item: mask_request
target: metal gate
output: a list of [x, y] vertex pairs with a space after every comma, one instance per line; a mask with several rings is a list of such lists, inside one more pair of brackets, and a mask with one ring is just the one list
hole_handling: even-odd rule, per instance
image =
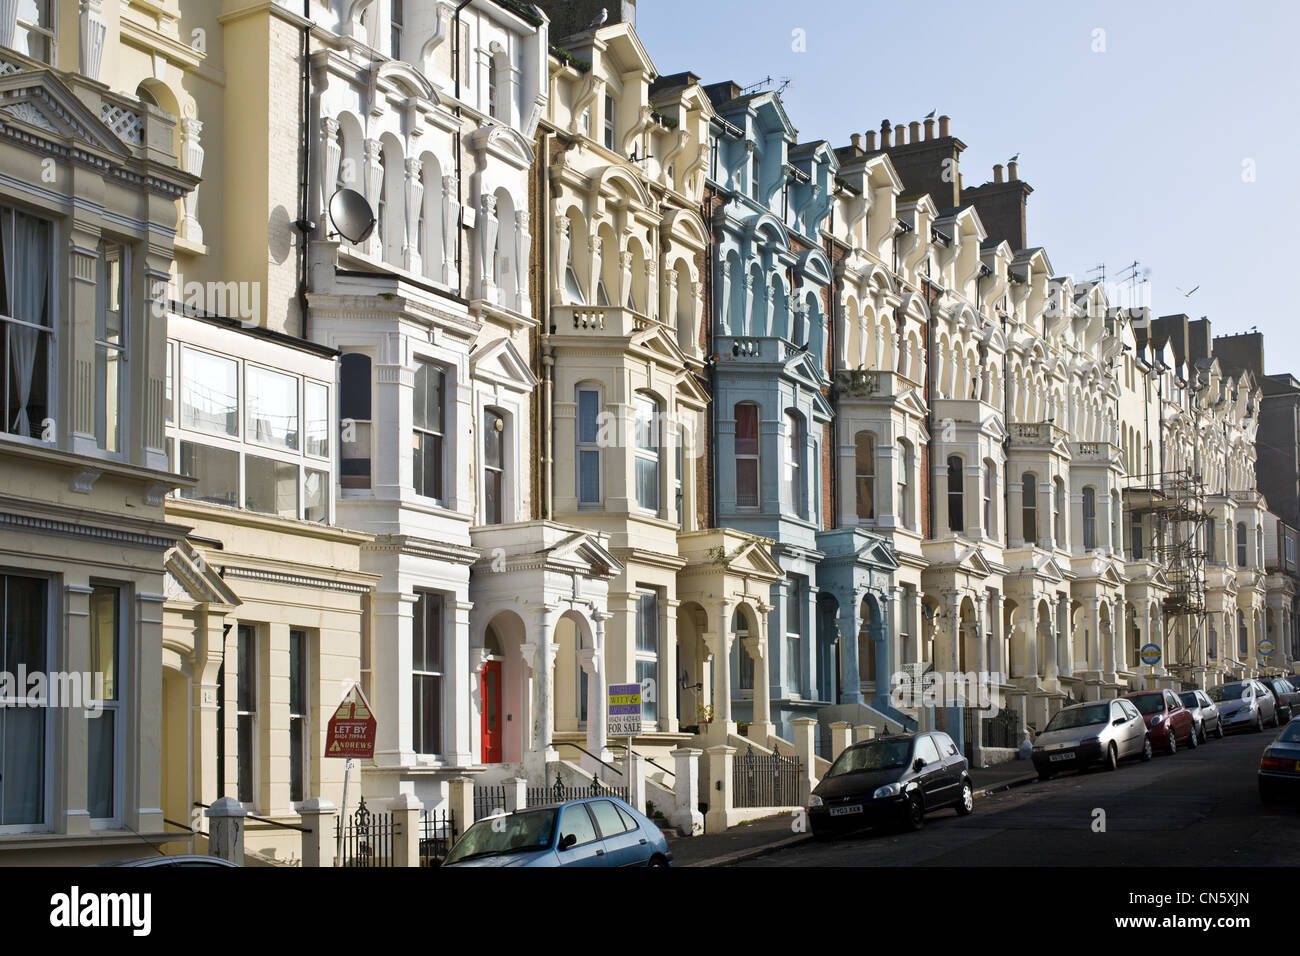
[[459, 834], [456, 825], [455, 814], [451, 811], [426, 811], [421, 815], [419, 849], [419, 862], [421, 866], [429, 866], [439, 864], [449, 851]]
[[393, 843], [395, 826], [391, 813], [376, 813], [369, 811], [362, 796], [355, 812], [345, 821], [336, 822], [336, 840], [341, 833], [342, 856], [338, 865], [348, 867], [393, 867]]
[[733, 764], [733, 806], [739, 808], [789, 806], [799, 805], [801, 796], [800, 783], [801, 761], [795, 756], [786, 757], [778, 753], [758, 754], [750, 744], [744, 754], [736, 757]]
[[565, 786], [558, 774], [552, 787], [528, 787], [526, 794], [528, 808], [592, 797], [613, 796], [628, 801], [628, 787], [611, 787], [593, 779], [593, 785], [581, 787]]

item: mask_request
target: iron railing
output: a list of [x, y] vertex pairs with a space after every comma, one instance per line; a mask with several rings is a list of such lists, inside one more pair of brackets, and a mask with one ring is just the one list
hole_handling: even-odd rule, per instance
[[336, 822], [336, 839], [341, 826], [342, 857], [338, 865], [348, 867], [393, 867], [393, 849], [395, 826], [391, 813], [374, 813], [368, 809], [363, 796], [355, 812], [345, 821]]
[[473, 792], [473, 800], [474, 820], [476, 821], [495, 814], [499, 811], [506, 811], [506, 785], [489, 785], [487, 786], [475, 786]]
[[628, 800], [628, 787], [611, 787], [596, 780], [589, 786], [576, 787], [566, 786], [558, 775], [552, 787], [526, 787], [526, 801], [529, 808], [593, 797], [606, 796], [614, 796], [626, 801]]
[[744, 754], [736, 757], [733, 766], [733, 806], [739, 808], [798, 806], [801, 802], [800, 776], [801, 762], [797, 757], [755, 753], [752, 743]]
[[450, 850], [459, 834], [456, 824], [455, 815], [453, 811], [426, 811], [420, 815], [419, 864], [423, 866], [438, 866]]

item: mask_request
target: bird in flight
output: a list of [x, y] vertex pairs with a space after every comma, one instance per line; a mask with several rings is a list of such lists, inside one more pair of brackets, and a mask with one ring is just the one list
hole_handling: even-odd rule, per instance
[[1183, 294], [1186, 297], [1190, 297], [1193, 293], [1199, 289], [1199, 284], [1188, 291], [1184, 292], [1181, 288], [1177, 287], [1176, 286], [1176, 290]]

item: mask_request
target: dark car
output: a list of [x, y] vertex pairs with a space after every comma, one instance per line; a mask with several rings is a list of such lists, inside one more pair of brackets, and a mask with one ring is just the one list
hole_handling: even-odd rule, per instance
[[973, 812], [974, 798], [966, 761], [950, 737], [942, 731], [891, 735], [857, 743], [842, 752], [810, 796], [809, 819], [814, 836], [823, 836], [880, 824], [901, 824], [915, 831], [923, 826], [925, 814], [946, 807], [955, 807], [959, 816]]
[[1180, 745], [1184, 745], [1193, 750], [1199, 745], [1193, 715], [1174, 692], [1166, 689], [1135, 692], [1127, 694], [1124, 699], [1129, 699], [1144, 717], [1154, 749], [1175, 753]]
[[1278, 736], [1264, 751], [1258, 774], [1258, 783], [1261, 800], [1266, 803], [1278, 802], [1284, 799], [1294, 800], [1300, 797], [1300, 717], [1292, 719]]
[[1179, 696], [1194, 718], [1199, 743], [1205, 743], [1211, 733], [1221, 740], [1224, 736], [1224, 729], [1217, 705], [1212, 701], [1204, 690], [1193, 690], [1180, 693]]
[[1279, 724], [1288, 722], [1300, 713], [1300, 689], [1286, 677], [1262, 677], [1258, 680], [1266, 686], [1275, 697], [1277, 705], [1276, 717]]
[[669, 867], [673, 857], [663, 834], [655, 824], [624, 801], [612, 796], [602, 796], [501, 814], [478, 821], [459, 838], [441, 864], [445, 867]]

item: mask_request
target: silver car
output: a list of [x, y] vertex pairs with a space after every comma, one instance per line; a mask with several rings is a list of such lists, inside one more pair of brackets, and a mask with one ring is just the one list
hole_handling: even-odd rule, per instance
[[1184, 691], [1178, 695], [1193, 717], [1195, 732], [1198, 742], [1204, 743], [1212, 732], [1220, 740], [1224, 735], [1223, 724], [1218, 707], [1203, 690]]
[[1125, 698], [1076, 704], [1062, 709], [1050, 721], [1034, 741], [1032, 758], [1040, 779], [1046, 779], [1063, 770], [1081, 769], [1097, 762], [1112, 770], [1116, 768], [1120, 759], [1138, 755], [1144, 762], [1152, 758], [1152, 745], [1143, 717], [1135, 706]]
[[1261, 731], [1265, 725], [1278, 725], [1276, 701], [1271, 692], [1257, 680], [1245, 679], [1210, 688], [1208, 695], [1217, 704], [1225, 731], [1248, 729], [1256, 732]]

